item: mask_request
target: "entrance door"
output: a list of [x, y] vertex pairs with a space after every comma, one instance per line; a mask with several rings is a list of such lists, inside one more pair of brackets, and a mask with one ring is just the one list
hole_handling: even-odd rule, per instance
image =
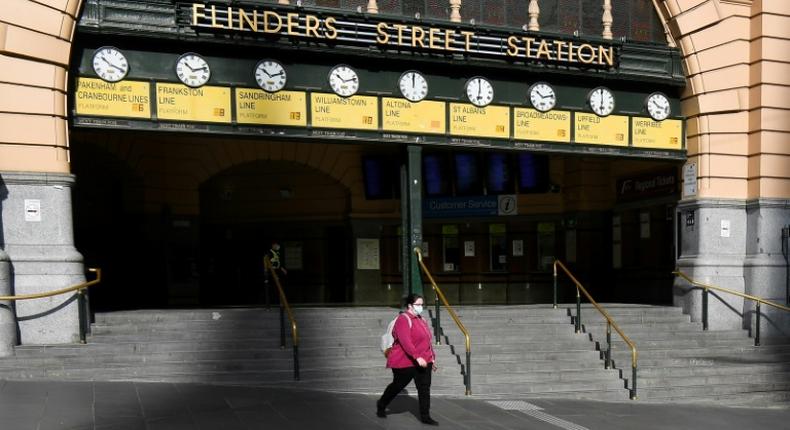
[[326, 272], [327, 292], [326, 300], [331, 303], [343, 303], [350, 302], [352, 298], [351, 295], [350, 245], [349, 240], [350, 234], [347, 227], [343, 226], [332, 226], [326, 228], [327, 246], [326, 252], [327, 258]]

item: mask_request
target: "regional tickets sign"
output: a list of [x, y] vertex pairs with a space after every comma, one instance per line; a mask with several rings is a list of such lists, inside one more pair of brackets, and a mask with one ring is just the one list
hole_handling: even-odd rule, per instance
[[444, 134], [446, 127], [446, 106], [444, 102], [432, 101], [422, 101], [418, 103], [413, 103], [403, 99], [389, 98], [382, 98], [382, 104], [383, 116], [382, 129], [389, 131], [393, 131], [419, 133]]
[[571, 113], [567, 111], [554, 111], [543, 113], [533, 109], [514, 108], [514, 137], [518, 139], [542, 141], [564, 142], [569, 143], [571, 139]]
[[256, 124], [290, 126], [306, 126], [307, 120], [306, 93], [302, 92], [282, 91], [272, 94], [259, 89], [237, 88], [235, 98], [237, 123], [243, 124]]
[[632, 143], [634, 147], [645, 148], [654, 148], [678, 150], [682, 149], [683, 135], [682, 121], [678, 120], [665, 120], [658, 122], [648, 118], [637, 118], [635, 117], [631, 119], [632, 129]]
[[149, 119], [151, 115], [150, 102], [150, 87], [147, 82], [125, 81], [110, 83], [99, 79], [83, 78], [78, 78], [75, 99], [75, 105], [76, 113], [82, 115], [114, 117], [144, 118]]
[[495, 106], [479, 107], [469, 104], [450, 103], [450, 133], [453, 135], [498, 138], [502, 138], [506, 139], [510, 137], [510, 108], [506, 106]]
[[603, 145], [628, 146], [629, 142], [628, 137], [628, 116], [611, 115], [606, 117], [600, 117], [594, 114], [584, 113], [575, 113], [575, 143]]
[[156, 83], [156, 96], [157, 115], [159, 119], [189, 121], [214, 122], [231, 123], [231, 105], [230, 88], [205, 86], [198, 88], [192, 88], [179, 84]]
[[330, 94], [320, 93], [311, 93], [311, 99], [312, 127], [372, 130], [378, 130], [378, 97], [366, 96], [356, 96], [345, 98]]

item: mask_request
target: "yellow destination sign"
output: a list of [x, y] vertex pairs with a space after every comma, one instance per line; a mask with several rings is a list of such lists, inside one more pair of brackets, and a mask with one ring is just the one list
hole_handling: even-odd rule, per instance
[[635, 118], [631, 118], [632, 126], [632, 141], [634, 147], [645, 148], [650, 148], [671, 149], [678, 150], [682, 149], [683, 136], [682, 121], [678, 120], [666, 120], [658, 122], [648, 118]]
[[356, 96], [345, 98], [330, 94], [320, 93], [312, 93], [311, 98], [312, 127], [372, 130], [378, 130], [378, 97], [364, 96]]
[[76, 113], [80, 115], [89, 115], [113, 117], [146, 118], [151, 118], [150, 98], [150, 87], [147, 82], [125, 81], [110, 83], [99, 79], [85, 78], [77, 78], [77, 90], [75, 96], [75, 103]]
[[446, 130], [446, 106], [444, 102], [430, 101], [424, 101], [417, 103], [413, 103], [403, 99], [391, 98], [382, 98], [383, 120], [383, 124], [382, 129], [390, 131], [394, 131], [418, 133], [436, 133], [443, 134]]
[[469, 104], [450, 103], [450, 132], [454, 135], [497, 138], [509, 138], [510, 134], [510, 108], [503, 106], [495, 106], [479, 107]]
[[584, 113], [575, 113], [575, 142], [578, 143], [602, 145], [628, 146], [628, 116], [611, 115], [606, 117], [600, 117], [594, 114]]
[[206, 86], [198, 88], [192, 88], [179, 84], [156, 83], [156, 92], [157, 114], [159, 119], [189, 121], [214, 122], [231, 123], [231, 105], [230, 88], [222, 87], [212, 87]]
[[518, 139], [542, 141], [565, 142], [570, 142], [571, 136], [571, 113], [567, 111], [552, 111], [544, 113], [534, 109], [514, 108], [514, 137]]
[[237, 123], [291, 126], [306, 126], [307, 121], [306, 92], [281, 91], [276, 93], [269, 93], [259, 89], [237, 88], [235, 98]]

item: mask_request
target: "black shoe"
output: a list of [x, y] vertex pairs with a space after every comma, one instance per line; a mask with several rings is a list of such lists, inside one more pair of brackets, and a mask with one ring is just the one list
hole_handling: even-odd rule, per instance
[[420, 419], [422, 423], [430, 425], [437, 426], [439, 425], [439, 423], [430, 417], [424, 417]]
[[386, 418], [386, 414], [385, 407], [382, 407], [379, 402], [376, 402], [376, 415], [381, 418]]

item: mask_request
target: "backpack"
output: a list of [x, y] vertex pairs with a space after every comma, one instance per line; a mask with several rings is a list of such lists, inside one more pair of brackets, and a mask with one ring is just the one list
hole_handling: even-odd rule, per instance
[[[397, 320], [404, 312], [401, 312], [389, 323], [385, 332], [381, 337], [381, 350], [386, 358], [389, 354], [394, 342], [393, 332], [394, 326]], [[407, 319], [410, 329], [412, 326], [411, 319], [407, 315]]]

